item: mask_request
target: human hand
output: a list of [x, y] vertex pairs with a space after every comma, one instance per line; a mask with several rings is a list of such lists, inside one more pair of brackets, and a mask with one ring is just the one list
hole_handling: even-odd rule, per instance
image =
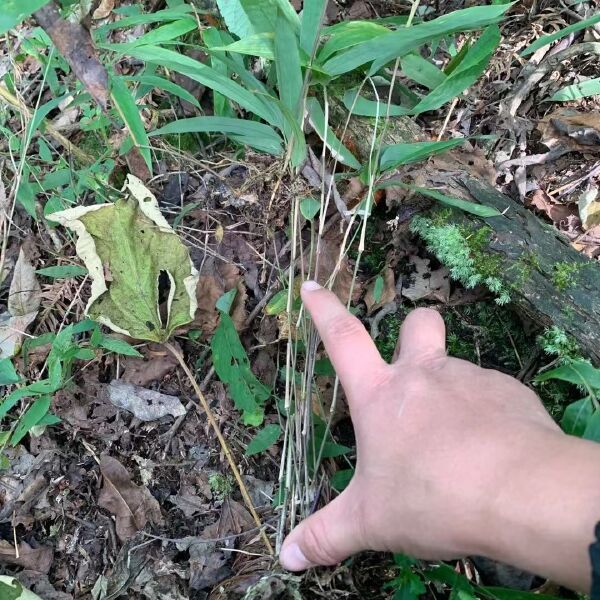
[[[295, 572], [315, 565], [332, 565], [363, 549], [401, 551], [420, 558], [443, 559], [478, 553], [526, 567], [537, 567], [536, 561], [511, 560], [515, 529], [534, 523], [538, 489], [533, 500], [522, 488], [530, 489], [529, 476], [534, 486], [544, 486], [537, 478], [547, 478], [539, 465], [549, 463], [548, 456], [568, 454], [563, 440], [574, 439], [562, 434], [535, 394], [520, 382], [496, 371], [483, 369], [465, 361], [445, 356], [445, 327], [441, 315], [430, 309], [418, 309], [409, 314], [402, 327], [394, 363], [385, 363], [359, 320], [349, 314], [334, 294], [310, 282], [302, 287], [302, 296], [345, 390], [356, 434], [357, 462], [355, 474], [347, 489], [332, 502], [297, 526], [285, 541], [279, 558], [284, 567]], [[586, 538], [590, 543], [594, 527], [592, 521]], [[541, 541], [532, 534], [531, 544]]]

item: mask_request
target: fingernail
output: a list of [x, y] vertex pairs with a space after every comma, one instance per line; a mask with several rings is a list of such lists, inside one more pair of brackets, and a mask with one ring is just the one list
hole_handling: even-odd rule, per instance
[[313, 566], [306, 558], [303, 553], [298, 544], [293, 543], [283, 547], [279, 557], [280, 562], [285, 569], [291, 571], [303, 571]]
[[307, 280], [309, 281], [305, 281], [302, 285], [302, 291], [309, 292], [315, 291], [316, 290], [321, 289], [321, 287], [317, 282], [312, 280]]

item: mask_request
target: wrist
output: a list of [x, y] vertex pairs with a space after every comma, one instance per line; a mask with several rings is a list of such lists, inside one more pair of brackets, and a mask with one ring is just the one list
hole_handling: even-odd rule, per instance
[[484, 552], [488, 557], [510, 564], [585, 592], [589, 591], [591, 568], [588, 552], [589, 545], [593, 542], [595, 525], [600, 521], [600, 445], [548, 430], [536, 433], [524, 444], [519, 456], [515, 456], [504, 471], [504, 481], [499, 482], [497, 495], [490, 506], [488, 538], [483, 544]]

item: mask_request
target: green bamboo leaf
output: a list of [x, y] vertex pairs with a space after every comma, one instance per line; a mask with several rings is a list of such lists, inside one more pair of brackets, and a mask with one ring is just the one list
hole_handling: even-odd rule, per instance
[[494, 25], [487, 28], [475, 44], [471, 47], [458, 67], [437, 87], [424, 98], [411, 110], [411, 114], [417, 115], [421, 113], [437, 109], [459, 95], [474, 83], [486, 69], [493, 54], [500, 43], [501, 35], [498, 26]]
[[[354, 115], [384, 118], [388, 113], [388, 106], [387, 102], [379, 102], [367, 99], [361, 96], [357, 97], [358, 89], [348, 90], [344, 95], [343, 102], [346, 108]], [[411, 109], [396, 105], [390, 103], [389, 108], [389, 116], [399, 116], [411, 114]]]
[[499, 21], [512, 4], [477, 6], [452, 12], [427, 22], [400, 29], [361, 43], [329, 59], [323, 66], [324, 70], [334, 77], [353, 70], [362, 65], [375, 61], [384, 64], [398, 57], [403, 56], [436, 38], [457, 32], [478, 30]]
[[332, 154], [339, 162], [357, 170], [361, 170], [361, 164], [334, 134], [330, 127], [326, 126], [324, 112], [318, 100], [313, 97], [307, 98], [306, 105], [310, 123], [319, 137], [324, 141]]
[[467, 138], [457, 138], [451, 140], [435, 142], [400, 143], [394, 145], [384, 146], [380, 159], [380, 169], [382, 172], [393, 169], [399, 166], [422, 160], [431, 156], [436, 155], [464, 144]]
[[4, 0], [0, 12], [0, 34], [4, 34], [5, 32], [19, 24], [23, 20], [28, 17], [51, 0]]
[[124, 76], [123, 81], [130, 81], [139, 83], [145, 86], [149, 86], [153, 88], [157, 88], [169, 93], [176, 97], [177, 97], [192, 104], [200, 109], [200, 105], [198, 101], [192, 94], [182, 87], [165, 78], [154, 75], [143, 75], [131, 76]]
[[591, 96], [600, 95], [600, 78], [595, 78], [584, 81], [580, 83], [567, 86], [556, 92], [549, 100], [552, 101], [569, 101]]
[[242, 411], [242, 419], [246, 425], [260, 425], [263, 420], [263, 406], [272, 391], [258, 380], [251, 370], [249, 359], [240, 340], [231, 317], [222, 312], [219, 325], [211, 341], [213, 364], [220, 380], [227, 385], [231, 396], [237, 409]]
[[326, 5], [326, 0], [305, 0], [303, 6], [300, 30], [300, 46], [305, 53], [310, 57], [312, 56], [320, 34], [323, 17]]
[[17, 373], [11, 360], [7, 358], [0, 360], [0, 386], [12, 385], [13, 384], [18, 383], [21, 379]]
[[424, 58], [419, 53], [410, 53], [403, 57], [400, 62], [401, 70], [405, 76], [419, 84], [431, 89], [443, 84], [447, 77], [445, 73], [432, 63]]
[[[274, 108], [263, 99], [260, 94], [253, 93], [205, 64], [177, 52], [156, 46], [141, 46], [136, 47], [125, 53], [133, 57], [147, 62], [164, 66], [185, 75], [207, 87], [222, 94], [242, 107], [252, 112], [272, 125], [280, 127], [281, 117]], [[248, 73], [248, 78], [255, 79], [252, 75]], [[248, 86], [248, 79], [244, 79], [244, 83]]]
[[277, 442], [281, 435], [281, 427], [277, 424], [268, 424], [262, 429], [261, 429], [249, 443], [244, 454], [247, 456], [251, 456], [265, 451]]
[[228, 30], [234, 35], [242, 39], [254, 34], [255, 30], [246, 13], [240, 0], [217, 0], [217, 6]]
[[383, 35], [388, 34], [392, 31], [385, 26], [369, 21], [347, 21], [325, 29], [323, 33], [329, 38], [317, 54], [319, 62], [322, 63], [336, 53]]
[[35, 400], [28, 410], [23, 415], [20, 419], [16, 428], [15, 429], [11, 438], [11, 445], [16, 446], [34, 426], [36, 426], [39, 422], [48, 412], [51, 402], [51, 397], [48, 395], [43, 395]]
[[111, 85], [111, 97], [116, 109], [128, 130], [131, 138], [134, 144], [139, 150], [151, 174], [152, 172], [152, 161], [150, 149], [150, 143], [143, 123], [139, 112], [139, 108], [135, 102], [131, 93], [123, 79], [118, 76], [113, 75], [110, 77]]
[[502, 216], [501, 212], [494, 208], [472, 202], [449, 196], [435, 190], [404, 184], [400, 184], [401, 187], [414, 191], [420, 194], [438, 201], [443, 204], [447, 205], [484, 218]]
[[196, 117], [185, 119], [181, 119], [168, 124], [150, 133], [149, 136], [195, 132], [219, 132], [236, 136], [237, 140], [258, 150], [277, 156], [281, 155], [282, 151], [281, 138], [274, 129], [264, 124], [253, 121], [224, 117]]
[[275, 60], [275, 34], [271, 32], [250, 35], [239, 40], [223, 46], [218, 46], [208, 49], [214, 51], [221, 51], [234, 52], [240, 54], [260, 57], [269, 60]]
[[[176, 40], [187, 33], [197, 28], [197, 23], [194, 18], [187, 17], [184, 19], [175, 21], [153, 29], [131, 42], [124, 43], [119, 45], [121, 49], [132, 48], [137, 46], [150, 45], [158, 45]], [[98, 47], [106, 49], [112, 49], [112, 44], [98, 43]]]
[[128, 28], [134, 26], [155, 23], [162, 23], [175, 20], [186, 19], [192, 12], [200, 14], [204, 14], [205, 11], [200, 10], [196, 7], [186, 4], [180, 4], [180, 5], [161, 10], [156, 12], [125, 17], [102, 25], [95, 30], [96, 35], [102, 35], [111, 30]]
[[53, 279], [64, 278], [68, 278], [82, 276], [88, 273], [87, 269], [78, 265], [58, 265], [35, 270], [36, 273]]
[[555, 33], [543, 36], [534, 42], [520, 54], [524, 57], [532, 54], [540, 48], [553, 42], [563, 38], [572, 33], [583, 30], [600, 22], [600, 14], [597, 14], [587, 19], [583, 20], [561, 29]]
[[[229, 43], [232, 39], [230, 35], [224, 31], [221, 31], [213, 27], [209, 27], [203, 31], [203, 40], [208, 49], [220, 46], [224, 43]], [[218, 92], [213, 91], [213, 110], [215, 116], [228, 117], [233, 118], [235, 114], [227, 98]], [[228, 78], [230, 74], [227, 64], [222, 61], [219, 57], [219, 52], [210, 52], [211, 67], [223, 76]]]

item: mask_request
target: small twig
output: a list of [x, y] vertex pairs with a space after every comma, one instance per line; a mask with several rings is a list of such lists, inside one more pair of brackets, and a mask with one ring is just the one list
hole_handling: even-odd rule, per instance
[[212, 411], [193, 374], [187, 365], [181, 352], [170, 343], [165, 341], [165, 346], [177, 360], [188, 378], [196, 394], [198, 399], [206, 414], [208, 420], [216, 435], [238, 485], [244, 501], [256, 524], [260, 531], [260, 534], [270, 555], [274, 554], [272, 546], [268, 537], [265, 532], [260, 518], [255, 508], [246, 486], [240, 474], [232, 453], [226, 440], [221, 431]]

